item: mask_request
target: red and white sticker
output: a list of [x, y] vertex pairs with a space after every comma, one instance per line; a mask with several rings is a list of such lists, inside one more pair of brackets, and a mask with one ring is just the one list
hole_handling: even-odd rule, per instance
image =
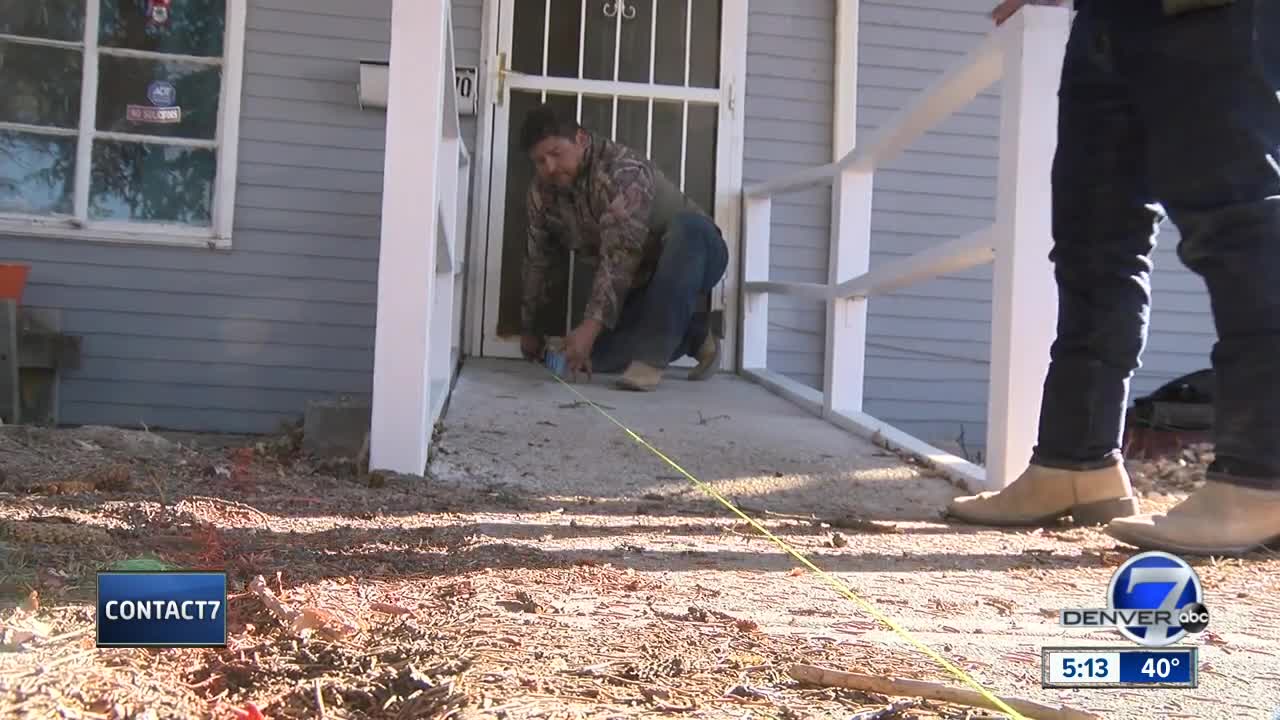
[[153, 25], [162, 25], [167, 24], [170, 17], [171, 4], [171, 0], [151, 0], [148, 12], [148, 18]]
[[181, 122], [181, 108], [177, 106], [169, 107], [157, 107], [138, 105], [127, 105], [127, 119], [131, 122], [153, 124], [173, 124]]

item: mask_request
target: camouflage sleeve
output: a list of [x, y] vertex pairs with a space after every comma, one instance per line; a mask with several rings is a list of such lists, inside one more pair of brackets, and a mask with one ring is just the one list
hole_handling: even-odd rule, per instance
[[548, 301], [547, 274], [551, 259], [549, 250], [550, 235], [547, 229], [546, 216], [547, 200], [535, 185], [531, 184], [526, 201], [527, 216], [526, 251], [523, 269], [523, 289], [521, 315], [522, 334], [529, 335], [536, 334], [536, 320], [540, 310]]
[[607, 206], [600, 223], [600, 251], [591, 294], [585, 309], [584, 317], [600, 321], [606, 328], [613, 329], [619, 318], [623, 301], [631, 287], [634, 276], [642, 260], [649, 231], [649, 218], [655, 192], [655, 176], [646, 163], [630, 162], [615, 170], [605, 190]]

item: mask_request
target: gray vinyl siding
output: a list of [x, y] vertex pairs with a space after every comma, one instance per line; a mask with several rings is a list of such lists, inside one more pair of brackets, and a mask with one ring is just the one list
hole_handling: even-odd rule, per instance
[[[969, 450], [985, 445], [990, 341], [990, 267], [982, 267], [904, 289], [870, 301], [865, 408], [867, 412], [939, 445], [955, 449], [962, 432]], [[876, 173], [872, 225], [872, 268], [992, 223], [994, 216], [1000, 94], [998, 84]], [[975, 45], [990, 29], [991, 0], [862, 0], [859, 39], [859, 134], [865, 138]], [[1174, 254], [1177, 232], [1166, 225], [1157, 251], [1152, 336], [1132, 392], [1138, 396], [1181, 374], [1208, 366], [1208, 354], [1215, 336], [1202, 283], [1182, 267]], [[828, 204], [815, 193], [811, 207], [796, 202], [775, 213], [772, 270], [776, 279], [825, 280]], [[771, 308], [770, 366], [814, 387], [821, 387], [824, 323], [821, 311]], [[753, 123], [759, 130], [769, 121], [763, 116], [799, 106], [781, 102], [782, 110], [748, 103], [748, 175], [776, 176], [778, 169], [751, 173]], [[830, 136], [803, 126], [802, 135], [811, 144], [792, 143], [797, 165], [817, 164], [826, 150], [815, 142]], [[834, 44], [832, 23], [808, 38], [805, 53], [825, 60], [830, 55], [817, 44]], [[806, 111], [810, 122], [830, 116], [830, 107]], [[830, 81], [830, 71], [815, 67], [813, 76]], [[815, 96], [831, 97], [827, 86], [813, 89]], [[791, 237], [804, 237], [803, 247], [790, 248]], [[824, 9], [830, 4], [815, 2], [801, 8]]]
[[[795, 0], [787, 3], [752, 2], [750, 6], [746, 77], [743, 175], [746, 184], [770, 180], [832, 160], [832, 108], [834, 100], [834, 39], [835, 3], [828, 0]], [[770, 278], [779, 281], [818, 282], [827, 281], [831, 206], [831, 190], [819, 188], [774, 197], [770, 249]], [[774, 295], [769, 301], [768, 367], [806, 384], [821, 388], [825, 337], [825, 309], [821, 303]]]
[[[83, 336], [82, 368], [64, 372], [59, 390], [61, 421], [237, 432], [270, 431], [282, 420], [298, 417], [308, 401], [345, 395], [366, 400], [371, 389], [385, 117], [381, 111], [360, 111], [357, 101], [358, 58], [386, 58], [390, 39], [390, 0], [352, 4], [346, 0], [249, 0], [234, 245], [229, 252], [185, 248], [125, 246], [75, 241], [0, 237], [4, 257], [33, 265], [25, 304], [59, 310], [64, 331]], [[454, 3], [458, 62], [474, 65], [479, 53], [480, 0]], [[473, 123], [467, 123], [467, 142], [472, 145]]]
[[[82, 368], [64, 373], [59, 395], [62, 421], [241, 432], [265, 431], [301, 412], [308, 400], [345, 395], [366, 399], [371, 388], [385, 114], [356, 106], [357, 59], [388, 56], [391, 0], [355, 4], [342, 0], [249, 0], [234, 248], [229, 252], [0, 236], [4, 258], [33, 264], [26, 304], [60, 311], [64, 330], [84, 337]], [[984, 442], [990, 327], [989, 268], [982, 268], [919, 285], [871, 302], [866, 395], [868, 412], [941, 445], [952, 446], [962, 427], [970, 448]], [[835, 7], [829, 0], [796, 0], [790, 4], [753, 2], [749, 19], [744, 180], [751, 184], [831, 160]], [[992, 222], [999, 95], [994, 90], [918, 142], [876, 175], [872, 267]], [[863, 0], [860, 57], [859, 130], [868, 134], [973, 46], [988, 29], [991, 0]], [[1176, 375], [1206, 366], [1214, 333], [1201, 283], [1180, 267], [1173, 252], [1177, 234], [1165, 231], [1158, 251], [1152, 338], [1133, 392], [1144, 393]], [[822, 282], [827, 278], [830, 190], [817, 189], [775, 198], [770, 275], [779, 280]], [[770, 307], [769, 367], [813, 387], [821, 387], [825, 318], [820, 304], [774, 297]], [[456, 63], [477, 66], [481, 41], [482, 0], [454, 0]], [[475, 118], [463, 118], [463, 137], [475, 155]]]

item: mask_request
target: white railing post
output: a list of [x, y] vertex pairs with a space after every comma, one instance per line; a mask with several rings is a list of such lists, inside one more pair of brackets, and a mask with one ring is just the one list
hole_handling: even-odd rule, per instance
[[[867, 321], [867, 299], [862, 297], [832, 299], [828, 304], [825, 362], [824, 410], [828, 416], [833, 412], [863, 412], [866, 355]], [[832, 243], [829, 264], [829, 282], [832, 287], [869, 272], [871, 237], [871, 212], [873, 177], [871, 173], [845, 169], [837, 178], [833, 194]]]
[[453, 92], [452, 77], [446, 78], [448, 31], [448, 0], [393, 0], [378, 278], [370, 454], [370, 469], [420, 475], [425, 472], [431, 433], [429, 346], [433, 338], [432, 315], [435, 294], [438, 215], [441, 193], [438, 161], [445, 121], [446, 91]]
[[[824, 414], [829, 417], [833, 412], [860, 413], [863, 409], [866, 356], [867, 300], [863, 297], [853, 298], [836, 298], [828, 302], [824, 364]], [[873, 172], [845, 167], [835, 176], [832, 189], [832, 209], [828, 282], [833, 287], [869, 271], [871, 250], [871, 214]], [[835, 89], [835, 104], [833, 120], [833, 160], [838, 163], [855, 148], [857, 141], [857, 101], [859, 4], [844, 2], [837, 6]]]
[[1028, 464], [1036, 439], [1043, 386], [1056, 327], [1057, 297], [1052, 267], [1048, 257], [1052, 243], [1050, 178], [1057, 137], [1057, 94], [1071, 14], [1067, 8], [1027, 6], [1010, 19], [1004, 29], [1005, 61], [1003, 77], [992, 299], [992, 329], [987, 443], [986, 488], [996, 490], [1011, 483]]
[[739, 369], [763, 369], [767, 367], [768, 333], [768, 293], [747, 289], [747, 283], [755, 281], [767, 281], [769, 277], [769, 266], [772, 199], [768, 196], [759, 197], [745, 196], [744, 202], [742, 230], [743, 244], [743, 290], [741, 294], [742, 322]]

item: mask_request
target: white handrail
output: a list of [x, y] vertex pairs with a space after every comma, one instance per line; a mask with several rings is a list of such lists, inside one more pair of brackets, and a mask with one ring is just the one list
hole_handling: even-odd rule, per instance
[[[1000, 488], [1012, 480], [1028, 460], [1038, 419], [1040, 395], [1056, 313], [1055, 287], [1048, 259], [1051, 237], [1048, 185], [1056, 137], [1057, 89], [1071, 12], [1061, 7], [1027, 6], [991, 33], [880, 129], [837, 161], [743, 189], [743, 331], [739, 371], [846, 428], [912, 453], [973, 490]], [[825, 184], [859, 189], [853, 196], [869, 203], [873, 172], [996, 82], [1002, 81], [999, 172], [995, 220], [991, 226], [852, 277], [824, 284], [773, 281], [769, 277], [769, 241], [773, 196]], [[934, 447], [863, 413], [862, 367], [865, 363], [865, 314], [849, 310], [868, 298], [993, 261], [992, 336], [986, 469]], [[806, 387], [767, 369], [768, 297], [771, 293], [828, 302], [827, 376], [823, 392]], [[841, 219], [868, 227], [839, 227], [833, 222], [832, 243], [869, 242], [870, 207], [861, 207]]]
[[980, 93], [999, 79], [1002, 69], [1003, 48], [1008, 42], [1008, 34], [1017, 31], [1017, 23], [1009, 23], [988, 35], [956, 65], [913, 98], [911, 102], [882, 125], [868, 142], [858, 145], [837, 162], [800, 171], [778, 179], [746, 187], [743, 193], [749, 197], [775, 196], [833, 182], [842, 170], [873, 171], [899, 153], [922, 135], [971, 101]]

